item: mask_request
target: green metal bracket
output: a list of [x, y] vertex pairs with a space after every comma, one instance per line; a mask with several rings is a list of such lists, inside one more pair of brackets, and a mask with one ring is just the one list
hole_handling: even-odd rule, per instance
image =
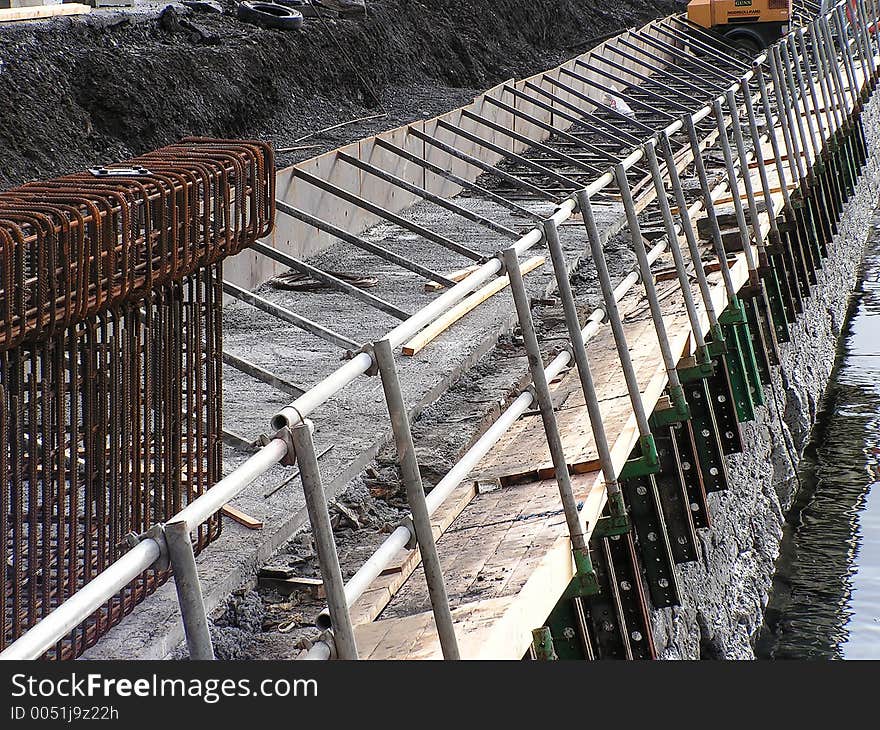
[[620, 479], [627, 479], [640, 476], [644, 476], [658, 472], [660, 467], [659, 460], [654, 439], [652, 434], [647, 434], [639, 437], [639, 443], [641, 450], [641, 456], [627, 460], [620, 474]]
[[587, 597], [597, 594], [599, 590], [598, 580], [588, 550], [573, 550], [573, 556], [575, 567], [575, 574], [568, 586], [563, 594], [563, 598]]
[[624, 534], [630, 531], [630, 523], [622, 492], [618, 486], [617, 491], [608, 494], [607, 506], [609, 514], [599, 518], [591, 534], [591, 539]]
[[790, 337], [788, 326], [788, 316], [786, 312], [786, 304], [783, 294], [782, 286], [777, 271], [777, 259], [771, 257], [771, 263], [762, 271], [770, 307], [771, 320], [778, 342], [788, 342]]
[[707, 359], [699, 361], [683, 366], [679, 366], [677, 370], [679, 377], [681, 383], [690, 383], [699, 380], [711, 377], [714, 373], [714, 366], [712, 362], [712, 357], [711, 348], [708, 344], [705, 355]]
[[600, 517], [590, 536], [598, 539], [608, 537], [625, 534], [630, 531], [631, 525], [628, 516], [624, 515], [611, 515]]
[[712, 326], [710, 330], [711, 340], [707, 342], [707, 347], [710, 355], [713, 359], [727, 353], [727, 344], [723, 328], [719, 322], [718, 324]]
[[545, 626], [532, 630], [533, 639], [532, 644], [536, 660], [545, 661], [557, 660], [558, 656], [555, 650], [554, 641], [551, 630]]
[[732, 297], [726, 309], [719, 316], [719, 322], [722, 326], [727, 325], [735, 325], [747, 323], [746, 315], [743, 303], [736, 297]]
[[[745, 313], [741, 303], [738, 299], [734, 298], [727, 309], [720, 314], [719, 321], [724, 329], [727, 346], [727, 350], [724, 356], [728, 371], [738, 420], [741, 422], [754, 420], [755, 416], [752, 392], [750, 370], [747, 366], [745, 348], [740, 336], [740, 327], [745, 326]], [[747, 335], [744, 340], [750, 345], [750, 339]], [[755, 380], [757, 380], [756, 363], [754, 369]]]

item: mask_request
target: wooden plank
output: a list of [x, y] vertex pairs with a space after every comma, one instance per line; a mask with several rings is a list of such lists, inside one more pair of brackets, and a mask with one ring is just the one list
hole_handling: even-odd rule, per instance
[[[410, 340], [403, 345], [402, 351], [405, 356], [413, 356], [480, 304], [501, 291], [509, 285], [509, 278], [505, 275], [498, 278], [474, 292], [445, 313]], [[520, 268], [521, 274], [526, 274], [542, 265], [545, 261], [544, 257], [537, 256], [524, 261]]]
[[[475, 264], [455, 271], [443, 274], [449, 279], [458, 283], [480, 266]], [[424, 291], [427, 293], [432, 293], [440, 290], [446, 288], [445, 285], [438, 282], [429, 281], [424, 284]]]
[[52, 17], [81, 15], [91, 13], [91, 6], [78, 3], [65, 3], [54, 5], [42, 5], [36, 6], [0, 9], [0, 22], [8, 22], [43, 19]]
[[227, 503], [221, 509], [221, 513], [225, 516], [246, 527], [252, 530], [262, 529], [263, 525], [263, 521], [253, 517]]

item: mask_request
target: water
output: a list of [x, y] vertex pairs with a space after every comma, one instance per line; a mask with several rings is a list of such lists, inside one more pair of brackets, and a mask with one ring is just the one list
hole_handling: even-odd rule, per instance
[[765, 616], [765, 626], [757, 640], [756, 653], [760, 658], [833, 659], [880, 659], [880, 488], [876, 487], [880, 477], [880, 235], [874, 233], [865, 256], [862, 284], [855, 296], [850, 319], [843, 336], [837, 364], [800, 470], [801, 487], [787, 520], [771, 598]]

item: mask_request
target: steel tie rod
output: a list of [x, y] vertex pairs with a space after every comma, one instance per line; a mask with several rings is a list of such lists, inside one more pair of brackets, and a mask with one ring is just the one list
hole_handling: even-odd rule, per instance
[[[765, 264], [766, 252], [764, 242], [761, 232], [759, 215], [751, 177], [747, 153], [746, 151], [735, 93], [734, 89], [729, 89], [726, 95], [726, 102], [731, 115], [733, 136], [739, 162], [751, 221], [751, 225], [761, 265]], [[761, 157], [760, 139], [753, 139], [756, 157]], [[765, 199], [768, 211], [772, 211], [772, 202], [768, 189]], [[751, 108], [751, 101], [749, 97], [748, 107]], [[745, 95], [749, 96], [748, 88]]]
[[228, 365], [295, 398], [302, 396], [305, 392], [305, 390], [276, 376], [272, 373], [246, 360], [224, 350], [222, 356], [223, 362]]
[[[616, 159], [611, 153], [589, 142], [538, 118], [490, 96], [485, 96], [484, 101], [549, 132], [553, 135], [566, 140], [579, 147], [587, 150], [607, 160]], [[565, 114], [559, 114], [558, 110], [549, 105], [543, 106], [552, 113], [566, 119]], [[579, 163], [580, 166], [592, 173], [596, 172], [598, 168], [594, 165], [589, 166]], [[542, 106], [540, 103], [534, 105]], [[503, 88], [507, 90], [507, 85]]]
[[831, 89], [831, 82], [825, 62], [823, 50], [820, 46], [822, 42], [820, 24], [817, 18], [811, 26], [808, 47], [806, 37], [802, 38], [804, 53], [809, 53], [810, 59], [807, 64], [810, 69], [815, 68], [815, 77], [822, 100], [821, 106], [817, 108], [817, 113], [821, 116], [824, 112], [824, 119], [829, 131], [829, 135], [836, 136], [843, 130], [838, 122], [837, 111]]
[[863, 14], [863, 8], [860, 0], [856, 0], [855, 5], [854, 12], [857, 22], [853, 24], [853, 31], [859, 45], [861, 55], [860, 59], [864, 69], [865, 79], [874, 78], [876, 70], [874, 60], [874, 55], [871, 49], [871, 44], [867, 32], [867, 19]]
[[[653, 133], [653, 128], [635, 117], [627, 115], [573, 88], [572, 86], [550, 76], [544, 76], [545, 80], [552, 85], [557, 87], [577, 98], [590, 104], [609, 115], [638, 128], [647, 133]], [[603, 87], [587, 77], [571, 70], [562, 68], [566, 74], [603, 93], [608, 91], [607, 87]], [[620, 133], [619, 129], [614, 124], [606, 123]]]
[[391, 303], [379, 297], [373, 295], [333, 275], [259, 241], [258, 241], [251, 245], [252, 249], [282, 264], [305, 274], [384, 312], [400, 320], [407, 320], [411, 314], [397, 307]]
[[505, 136], [529, 145], [532, 149], [537, 150], [563, 163], [590, 174], [595, 174], [598, 168], [580, 161], [543, 143], [533, 140], [511, 129], [463, 108], [462, 116]]
[[[505, 86], [504, 90], [515, 96], [535, 105], [548, 110], [581, 126], [587, 126], [589, 122], [594, 125], [589, 131], [624, 147], [628, 144], [635, 145], [640, 144], [640, 139], [632, 133], [617, 127], [608, 120], [593, 114], [576, 105], [569, 102], [530, 81], [525, 81], [523, 86], [549, 99], [555, 104], [571, 110], [580, 116], [575, 117], [567, 114], [556, 107], [548, 105], [538, 99], [510, 86]], [[582, 100], [593, 103], [588, 97], [581, 95]], [[565, 85], [557, 83], [559, 87], [565, 89]], [[605, 132], [606, 128], [612, 130]]]
[[852, 60], [849, 51], [849, 44], [845, 30], [845, 23], [843, 20], [842, 10], [836, 6], [832, 15], [834, 23], [834, 30], [832, 33], [829, 22], [829, 32], [832, 42], [835, 35], [837, 39], [837, 44], [833, 44], [835, 51], [835, 57], [837, 53], [836, 47], [839, 45], [841, 58], [843, 62], [844, 72], [847, 78], [847, 84], [849, 88], [849, 98], [850, 104], [855, 105], [858, 95], [859, 88], [857, 82]]
[[372, 243], [347, 232], [312, 215], [281, 201], [276, 201], [277, 210], [354, 246], [361, 249], [446, 287], [454, 286], [456, 282], [443, 275], [395, 253], [377, 244]]
[[[684, 84], [700, 93], [712, 95], [724, 89], [726, 85], [715, 80], [707, 78], [699, 78], [701, 86], [691, 81], [686, 75], [690, 75], [694, 79], [698, 78], [696, 74], [682, 67], [668, 61], [654, 52], [636, 44], [621, 36], [616, 42], [644, 56], [654, 63], [653, 68], [669, 78], [679, 83]], [[631, 30], [628, 34], [631, 38], [638, 38]]]
[[[421, 557], [439, 639], [444, 659], [451, 660], [461, 659], [448, 597], [434, 537], [411, 430], [409, 418], [390, 342], [386, 338], [374, 343], [373, 350], [383, 386], [397, 452], [398, 464], [406, 491], [412, 526]], [[416, 545], [408, 545], [412, 550]]]
[[584, 338], [578, 317], [577, 308], [570, 281], [564, 253], [560, 241], [557, 227], [553, 220], [546, 220], [543, 224], [544, 235], [547, 242], [557, 284], [557, 288], [563, 308], [566, 326], [571, 343], [571, 347], [584, 397], [607, 491], [612, 498], [612, 508], [618, 513], [625, 513], [625, 508], [620, 500], [620, 489], [615, 472], [611, 451], [609, 446]]
[[223, 291], [227, 294], [241, 300], [262, 311], [295, 326], [300, 329], [335, 345], [347, 351], [356, 351], [360, 349], [360, 344], [311, 320], [296, 314], [285, 308], [228, 281], [223, 280]]
[[690, 32], [687, 36], [689, 40], [692, 40], [692, 36], [698, 37], [703, 39], [704, 44], [719, 46], [723, 46], [731, 51], [730, 55], [743, 70], [747, 69], [747, 65], [752, 59], [746, 52], [730, 43], [725, 37], [719, 33], [713, 33], [690, 21], [685, 17], [675, 15], [669, 16], [669, 20], [676, 23], [681, 27], [685, 28]]
[[463, 178], [448, 170], [406, 150], [380, 137], [374, 138], [374, 144], [400, 157], [465, 189], [469, 190], [489, 199], [515, 213], [531, 220], [536, 223], [543, 221], [543, 217], [494, 192], [469, 180]]
[[[727, 73], [719, 72], [718, 68], [692, 55], [684, 53], [679, 49], [652, 36], [636, 31], [632, 35], [657, 50], [670, 55], [678, 60], [696, 67], [704, 74], [708, 74], [711, 78], [715, 79], [721, 89], [729, 84], [732, 75]], [[676, 67], [688, 73], [694, 73], [694, 71], [676, 64]]]
[[[504, 90], [516, 99], [520, 99], [572, 123], [572, 126], [586, 127], [588, 122], [592, 121], [597, 125], [602, 124], [604, 120], [594, 116], [574, 104], [570, 104], [549, 91], [526, 81], [526, 88], [532, 88], [551, 100], [555, 106], [511, 86], [505, 84]], [[597, 134], [604, 139], [623, 149], [628, 149], [634, 143], [638, 144], [638, 138], [630, 134], [623, 133], [623, 137], [628, 137], [631, 142], [618, 136], [620, 132], [611, 124], [604, 122], [616, 131], [614, 135], [594, 127], [589, 130], [592, 134]], [[618, 160], [613, 154], [569, 132], [565, 132], [567, 136], [577, 141], [578, 145], [598, 149], [607, 160]], [[559, 109], [559, 105], [575, 111], [582, 116], [575, 116]]]
[[556, 204], [558, 200], [553, 194], [505, 171], [497, 168], [481, 160], [439, 140], [435, 137], [410, 126], [407, 130], [408, 135], [412, 135], [421, 141], [491, 175], [496, 176], [517, 188], [530, 193], [543, 200]]
[[815, 49], [823, 69], [823, 75], [826, 84], [827, 104], [831, 110], [837, 131], [842, 131], [846, 125], [843, 105], [845, 101], [844, 89], [840, 79], [836, 53], [832, 56], [831, 50], [833, 46], [830, 36], [825, 34], [828, 32], [827, 19], [823, 17], [817, 20], [817, 35], [813, 34], [813, 40], [815, 44]]
[[768, 130], [767, 136], [770, 142], [777, 174], [783, 198], [783, 206], [790, 209], [791, 205], [790, 195], [785, 172], [785, 166], [782, 160], [779, 143], [775, 130], [777, 123], [784, 124], [780, 115], [774, 116], [762, 68], [759, 64], [755, 69], [755, 75], [758, 85], [763, 113]]
[[482, 261], [485, 257], [480, 253], [411, 221], [338, 186], [334, 185], [296, 167], [291, 167], [291, 173], [312, 185], [354, 205], [378, 216], [400, 227], [410, 231], [428, 240], [474, 261]]
[[[748, 121], [749, 131], [763, 192], [763, 198], [768, 215], [771, 238], [777, 242], [781, 241], [773, 199], [765, 162], [762, 144], [758, 128], [754, 106], [751, 97], [751, 87], [748, 80], [744, 79], [740, 83], [745, 102]], [[752, 221], [756, 236], [760, 238], [760, 227], [757, 221], [757, 209], [750, 214], [756, 218]], [[748, 164], [744, 154], [740, 154], [741, 165], [746, 164], [744, 169], [748, 170]], [[755, 199], [753, 194], [750, 204], [750, 211]], [[768, 136], [775, 132], [771, 126]], [[780, 185], [784, 184], [780, 179]]]
[[[719, 138], [726, 168], [728, 186], [734, 207], [742, 247], [746, 260], [751, 284], [756, 286], [759, 282], [758, 273], [741, 198], [739, 192], [736, 171], [729, 142], [720, 99], [716, 99], [713, 105], [714, 113], [719, 133]], [[748, 173], [748, 167], [744, 172], [744, 178]]]
[[345, 595], [344, 584], [327, 504], [327, 497], [323, 486], [312, 435], [312, 423], [308, 420], [293, 427], [290, 432], [301, 479], [309, 520], [315, 540], [315, 547], [332, 623], [332, 643], [340, 660], [358, 660], [358, 651], [350, 614]]
[[[719, 33], [714, 33], [688, 20], [686, 15], [670, 15], [667, 19], [678, 25], [680, 29], [686, 28], [690, 33], [679, 30], [690, 41], [694, 41], [695, 47], [699, 43], [702, 47], [709, 46], [714, 48], [723, 47], [730, 50], [725, 52], [743, 72], [747, 69], [752, 60], [749, 53], [741, 48], [738, 48], [725, 37]], [[674, 30], [671, 26], [667, 26], [670, 30]]]
[[778, 46], [770, 48], [770, 53], [768, 57], [771, 76], [778, 113], [782, 123], [778, 126], [782, 129], [786, 153], [793, 180], [801, 189], [804, 185], [805, 177], [802, 158], [795, 130], [795, 125], [785, 86], [785, 82]]
[[581, 556], [588, 555], [586, 539], [580, 521], [577, 504], [574, 495], [563, 445], [559, 432], [551, 394], [544, 369], [543, 358], [531, 314], [530, 301], [521, 273], [516, 250], [512, 247], [503, 251], [503, 259], [527, 353], [527, 359], [549, 449], [554, 466], [554, 471], [576, 563], [581, 568]]
[[801, 101], [809, 136], [810, 146], [813, 151], [813, 166], [821, 160], [821, 148], [818, 144], [821, 140], [821, 132], [815, 128], [814, 123], [813, 111], [810, 107], [810, 102], [801, 65], [801, 60], [796, 41], [796, 33], [792, 33], [787, 40], [788, 51], [790, 55], [796, 78], [798, 94]]
[[[652, 78], [660, 84], [660, 76], [687, 87], [694, 93], [704, 96], [711, 95], [707, 88], [698, 85], [687, 79], [679, 77], [669, 72], [655, 60], [656, 57], [630, 42], [622, 36], [614, 40], [613, 51], [632, 63], [636, 64], [650, 71], [648, 78]], [[697, 104], [705, 103], [699, 98], [688, 94], [670, 85], [669, 90], [679, 94]], [[649, 61], [642, 60], [635, 55], [622, 50], [619, 46], [623, 46], [635, 52], [641, 51], [643, 55], [647, 57]]]
[[812, 166], [809, 162], [809, 155], [814, 142], [809, 140], [805, 127], [801, 105], [803, 101], [799, 96], [791, 61], [789, 54], [790, 49], [786, 41], [774, 47], [779, 53], [782, 68], [784, 72], [787, 86], [786, 93], [790, 106], [793, 119], [799, 138], [798, 142], [803, 156], [803, 163], [805, 168], [804, 179], [808, 182], [813, 181]]
[[655, 23], [654, 27], [660, 34], [673, 41], [677, 41], [689, 44], [689, 45], [702, 51], [708, 55], [714, 57], [719, 63], [734, 66], [739, 73], [743, 74], [749, 70], [750, 66], [749, 64], [720, 49], [720, 45], [716, 43], [709, 44], [692, 35], [688, 35], [681, 32], [662, 23]]
[[442, 119], [438, 119], [437, 124], [441, 127], [502, 156], [512, 162], [520, 164], [555, 180], [570, 190], [575, 190], [579, 186], [576, 181], [538, 163], [493, 143], [485, 138], [468, 131], [457, 125], [452, 124]]
[[[686, 93], [680, 89], [669, 86], [661, 79], [662, 71], [655, 63], [648, 63], [621, 49], [618, 44], [610, 45], [606, 47], [616, 55], [650, 72], [646, 74], [604, 56], [597, 58], [603, 63], [618, 70], [633, 76], [646, 84], [660, 87], [671, 94], [681, 97], [697, 105], [703, 104], [699, 99]], [[688, 107], [675, 99], [668, 98], [656, 91], [648, 91], [645, 86], [638, 85], [638, 89], [666, 103], [671, 104], [680, 111], [689, 111]], [[705, 89], [700, 89], [695, 85], [679, 81], [685, 85], [701, 93], [705, 93]]]
[[459, 216], [513, 240], [517, 240], [521, 237], [518, 232], [481, 215], [468, 210], [445, 198], [430, 192], [424, 188], [411, 183], [376, 166], [340, 151], [335, 156], [348, 164], [441, 207]]
[[[666, 119], [674, 119], [674, 114], [663, 109], [658, 108], [641, 99], [632, 96], [620, 88], [615, 87], [613, 95], [623, 99], [632, 105], [641, 108], [650, 114], [657, 114]], [[619, 77], [599, 67], [598, 62], [614, 67], [614, 63], [602, 57], [596, 57], [590, 56], [590, 60], [598, 63], [594, 64], [587, 63], [581, 59], [577, 59], [578, 63], [593, 72], [613, 82], [620, 81]], [[636, 87], [644, 93], [655, 97], [659, 95], [643, 87]], [[560, 72], [574, 77], [574, 72], [564, 67], [560, 67]], [[631, 72], [626, 69], [622, 69], [628, 73]], [[594, 88], [603, 88], [599, 85]], [[625, 87], [625, 82], [620, 84]]]

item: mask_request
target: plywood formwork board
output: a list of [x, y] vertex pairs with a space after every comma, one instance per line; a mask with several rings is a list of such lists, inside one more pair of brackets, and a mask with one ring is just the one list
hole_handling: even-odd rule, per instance
[[[547, 104], [552, 104], [551, 100], [528, 88], [527, 84], [530, 83], [553, 93], [553, 88], [548, 78], [558, 78], [559, 73], [558, 69], [552, 69], [514, 83], [513, 88], [529, 96], [537, 98]], [[521, 97], [510, 94], [508, 98], [515, 99], [511, 103], [517, 110], [546, 124], [553, 124], [554, 119], [558, 119], [558, 115], [554, 115], [549, 111], [541, 106]], [[545, 142], [550, 136], [550, 132], [543, 127], [521, 117], [517, 117], [515, 130], [520, 134], [540, 142]], [[518, 140], [516, 150], [520, 152], [528, 149], [528, 145]]]
[[[376, 144], [376, 137], [372, 136], [361, 140], [358, 146], [358, 158], [414, 185], [422, 187], [424, 182], [424, 172], [421, 167]], [[394, 184], [386, 181], [366, 171], [360, 171], [360, 197], [380, 206], [392, 212], [400, 212], [420, 201], [421, 197]], [[408, 127], [401, 127], [377, 136], [401, 148], [406, 148], [408, 136]], [[361, 221], [356, 219], [351, 222], [355, 227], [354, 234], [372, 225], [371, 221], [361, 228]], [[367, 213], [364, 222], [370, 221], [378, 216]]]

